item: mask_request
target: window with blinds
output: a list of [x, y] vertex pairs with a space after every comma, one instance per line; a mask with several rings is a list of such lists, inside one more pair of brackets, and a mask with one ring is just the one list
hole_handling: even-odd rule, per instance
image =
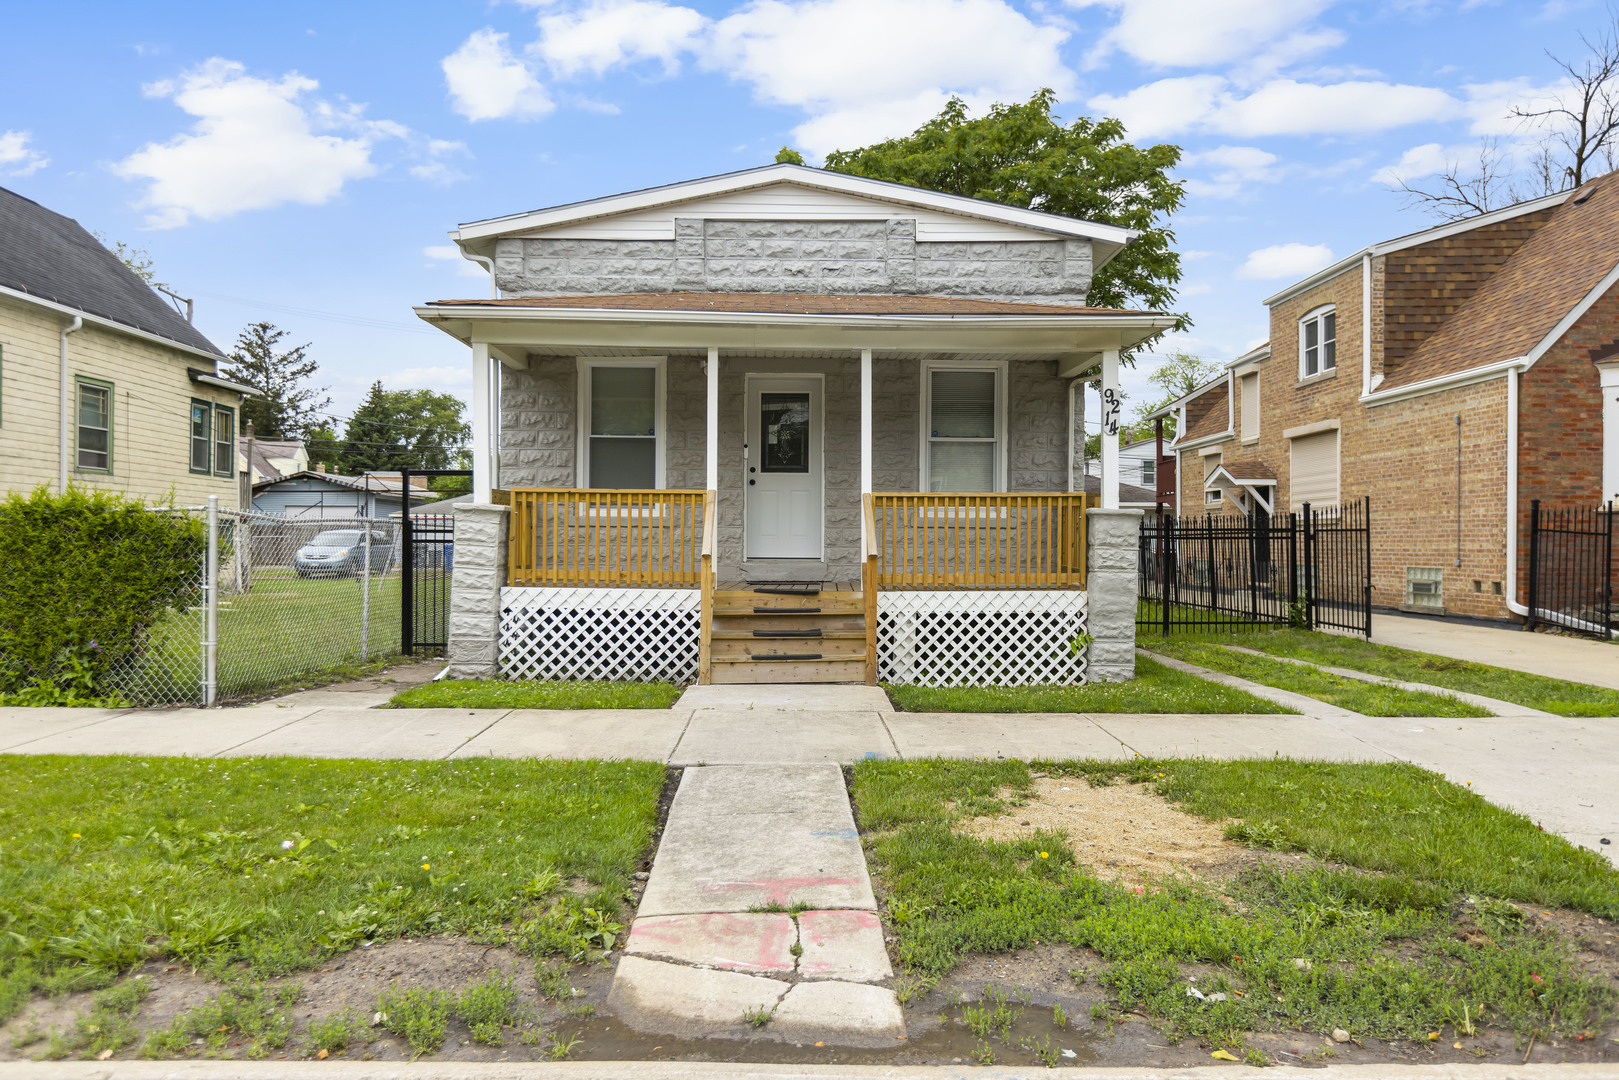
[[1296, 510], [1308, 501], [1313, 508], [1335, 506], [1339, 503], [1339, 431], [1334, 430], [1296, 438], [1291, 441], [1289, 496], [1291, 506]]
[[653, 489], [656, 485], [657, 434], [656, 429], [656, 397], [657, 369], [645, 365], [637, 367], [594, 365], [589, 368], [589, 417], [587, 481], [590, 488], [629, 489]]
[[112, 434], [111, 384], [81, 381], [77, 385], [77, 421], [76, 464], [79, 469], [111, 472]]
[[1300, 377], [1306, 378], [1334, 369], [1336, 364], [1335, 309], [1328, 307], [1312, 311], [1301, 320]]
[[933, 370], [929, 372], [928, 489], [935, 492], [987, 492], [997, 490], [999, 446], [997, 374], [994, 370]]
[[1243, 440], [1257, 439], [1259, 435], [1260, 417], [1259, 374], [1255, 372], [1242, 376], [1240, 384], [1241, 434]]
[[214, 471], [216, 475], [227, 477], [235, 475], [235, 411], [229, 407], [216, 405], [214, 409]]

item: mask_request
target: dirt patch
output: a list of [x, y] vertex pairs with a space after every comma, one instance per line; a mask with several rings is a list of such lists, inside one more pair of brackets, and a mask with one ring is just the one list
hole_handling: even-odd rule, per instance
[[1188, 874], [1207, 880], [1224, 880], [1241, 865], [1254, 861], [1250, 850], [1224, 837], [1222, 826], [1179, 810], [1151, 790], [1151, 785], [1118, 783], [1094, 788], [1082, 778], [1034, 778], [1032, 795], [1020, 805], [1011, 806], [1003, 816], [967, 818], [957, 828], [974, 837], [1006, 842], [1023, 839], [1042, 831], [1066, 831], [1075, 858], [1099, 877], [1139, 888], [1167, 875]]

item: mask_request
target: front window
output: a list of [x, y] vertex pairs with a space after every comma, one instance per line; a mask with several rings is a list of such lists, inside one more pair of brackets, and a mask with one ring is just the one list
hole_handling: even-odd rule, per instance
[[190, 472], [209, 473], [212, 451], [211, 421], [212, 407], [208, 402], [192, 400], [190, 410]]
[[214, 406], [214, 471], [217, 475], [227, 477], [235, 474], [234, 409], [222, 406]]
[[597, 364], [588, 367], [586, 384], [589, 397], [588, 429], [587, 486], [593, 488], [620, 489], [651, 489], [657, 487], [657, 368], [649, 366], [614, 366]]
[[81, 381], [77, 387], [77, 468], [110, 472], [111, 444], [111, 386]]
[[1300, 372], [1302, 379], [1335, 369], [1336, 364], [1335, 309], [1328, 307], [1311, 312], [1301, 322], [1301, 357]]
[[990, 492], [998, 489], [999, 431], [998, 373], [994, 370], [941, 369], [929, 371], [927, 438], [928, 490], [943, 492]]

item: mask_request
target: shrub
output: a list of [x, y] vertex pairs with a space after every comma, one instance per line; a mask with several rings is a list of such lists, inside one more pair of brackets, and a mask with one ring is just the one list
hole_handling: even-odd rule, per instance
[[29, 494], [13, 493], [0, 502], [0, 693], [19, 690], [31, 679], [18, 704], [77, 704], [95, 695], [110, 668], [136, 660], [151, 628], [168, 609], [183, 609], [194, 602], [207, 547], [204, 523], [116, 493], [72, 487], [59, 495], [42, 486]]

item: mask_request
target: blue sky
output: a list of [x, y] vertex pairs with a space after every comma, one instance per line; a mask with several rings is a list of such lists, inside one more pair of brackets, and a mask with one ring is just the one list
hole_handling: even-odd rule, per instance
[[[1172, 222], [1186, 260], [1181, 303], [1196, 325], [1167, 345], [1227, 360], [1266, 336], [1265, 295], [1366, 244], [1434, 224], [1389, 190], [1390, 175], [1418, 178], [1494, 136], [1509, 153], [1534, 136], [1507, 118], [1511, 107], [1557, 94], [1559, 72], [1545, 54], [1580, 57], [1579, 32], [1599, 33], [1609, 17], [1597, 2], [1235, 0], [762, 0], [745, 3], [608, 0], [404, 3], [110, 4], [67, 1], [10, 8], [8, 36], [31, 44], [0, 65], [0, 183], [152, 254], [160, 278], [197, 302], [197, 325], [227, 351], [244, 324], [266, 318], [310, 344], [341, 418], [373, 381], [465, 393], [470, 382], [466, 352], [410, 315], [413, 302], [488, 293], [483, 272], [451, 256], [445, 235], [456, 223], [766, 163], [787, 143], [811, 157], [913, 130], [955, 92], [978, 108], [1054, 86], [1064, 115], [1120, 115], [1138, 142], [1175, 142], [1186, 149], [1187, 206]], [[1125, 383], [1137, 393], [1149, 359]]]

